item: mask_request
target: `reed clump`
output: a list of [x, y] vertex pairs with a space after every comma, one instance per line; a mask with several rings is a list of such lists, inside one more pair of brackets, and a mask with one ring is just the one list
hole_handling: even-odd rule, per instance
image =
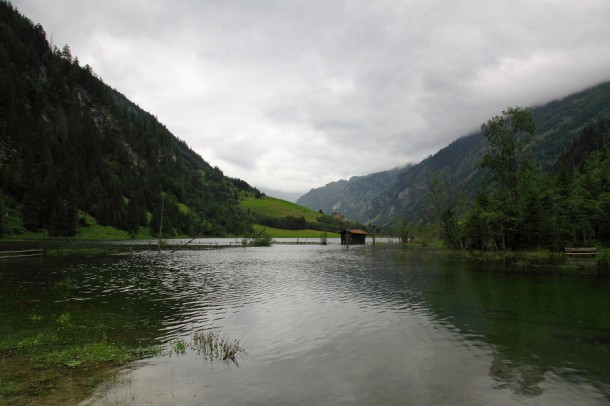
[[206, 360], [212, 361], [215, 360], [231, 361], [237, 365], [237, 356], [240, 354], [245, 353], [245, 348], [243, 347], [238, 339], [230, 340], [224, 337], [221, 337], [218, 332], [210, 331], [198, 331], [193, 334], [192, 343], [192, 348]]
[[232, 340], [221, 336], [218, 332], [210, 331], [197, 331], [192, 334], [189, 342], [182, 339], [170, 343], [170, 349], [169, 353], [170, 357], [174, 354], [178, 356], [184, 355], [189, 351], [194, 351], [206, 361], [214, 362], [218, 360], [227, 362], [231, 362], [238, 366], [238, 356], [246, 352], [240, 341], [237, 338]]

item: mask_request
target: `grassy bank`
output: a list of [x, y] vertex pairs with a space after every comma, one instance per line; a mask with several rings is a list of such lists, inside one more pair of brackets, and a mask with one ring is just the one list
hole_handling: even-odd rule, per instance
[[3, 239], [9, 241], [19, 241], [23, 240], [28, 241], [58, 240], [63, 241], [100, 241], [138, 239], [148, 239], [152, 237], [148, 229], [140, 226], [138, 233], [133, 236], [126, 231], [112, 227], [99, 225], [94, 218], [85, 214], [83, 216], [85, 226], [79, 227], [77, 235], [70, 237], [56, 237], [49, 235], [47, 231], [42, 231], [32, 232], [21, 229], [19, 233], [14, 233], [6, 235]]

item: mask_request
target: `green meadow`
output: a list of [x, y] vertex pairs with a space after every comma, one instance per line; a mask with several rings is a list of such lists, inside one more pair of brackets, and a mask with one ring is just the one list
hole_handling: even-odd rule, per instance
[[258, 199], [252, 196], [244, 198], [240, 203], [240, 207], [253, 213], [266, 216], [280, 218], [288, 216], [297, 217], [304, 217], [307, 222], [317, 222], [321, 214], [318, 212], [291, 202], [271, 197], [264, 196]]
[[[326, 237], [331, 238], [339, 237], [338, 231], [344, 226], [342, 221], [335, 220], [330, 216], [288, 201], [267, 196], [256, 198], [251, 196], [243, 199], [240, 203], [240, 207], [245, 211], [259, 219], [266, 219], [269, 224], [255, 224], [254, 227], [257, 231], [263, 229], [270, 235], [275, 238], [320, 238], [324, 232], [323, 229], [330, 230], [326, 232]], [[286, 219], [291, 218], [296, 219], [303, 218], [306, 224], [305, 228], [299, 229], [291, 229], [275, 227], [269, 225], [275, 222], [269, 222], [269, 219]]]
[[[255, 230], [263, 230], [267, 233], [274, 238], [294, 238], [313, 239], [312, 241], [318, 242], [319, 238], [323, 235], [323, 231], [310, 229], [298, 230], [288, 230], [280, 229], [258, 225], [254, 225]], [[326, 234], [326, 238], [339, 238], [341, 234], [328, 232]]]

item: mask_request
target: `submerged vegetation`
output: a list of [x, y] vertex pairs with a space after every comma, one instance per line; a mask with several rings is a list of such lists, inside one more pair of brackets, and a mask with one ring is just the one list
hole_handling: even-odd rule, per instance
[[[0, 404], [36, 404], [41, 398], [50, 403], [71, 403], [87, 396], [94, 387], [109, 378], [114, 368], [148, 357], [174, 354], [181, 355], [191, 350], [207, 361], [222, 361], [238, 365], [238, 356], [245, 354], [245, 349], [239, 340], [228, 339], [216, 331], [200, 331], [193, 333], [189, 342], [182, 340], [171, 342], [166, 351], [152, 339], [155, 334], [147, 334], [148, 329], [156, 327], [143, 320], [139, 322], [116, 313], [105, 321], [82, 312], [72, 312], [65, 310], [57, 313], [32, 310], [20, 320], [13, 321], [0, 336]], [[51, 289], [63, 297], [78, 296], [78, 283], [74, 278], [67, 277], [52, 284]], [[75, 380], [79, 380], [77, 392], [67, 394], [60, 391]]]
[[[108, 373], [115, 367], [124, 365], [132, 361], [156, 355], [161, 353], [161, 347], [151, 342], [131, 342], [117, 339], [115, 335], [117, 326], [108, 325], [94, 318], [76, 317], [67, 311], [57, 314], [30, 313], [27, 318], [5, 331], [0, 338], [0, 404], [31, 404], [39, 399], [56, 399], [57, 403], [70, 402], [66, 399], [82, 398], [96, 385], [107, 379]], [[75, 286], [73, 280], [57, 281], [53, 288], [62, 291], [74, 290]], [[76, 393], [60, 393], [63, 387], [72, 380], [76, 380], [80, 382]]]
[[[157, 256], [152, 253], [148, 259], [124, 260], [125, 257], [77, 259], [73, 256], [48, 258], [16, 259], [1, 262], [0, 274], [4, 281], [15, 278], [20, 283], [0, 285], [0, 323], [2, 327], [0, 335], [0, 405], [59, 404], [76, 404], [90, 395], [92, 390], [104, 381], [112, 379], [118, 368], [136, 360], [157, 356], [185, 353], [190, 350], [199, 353], [208, 361], [218, 360], [237, 364], [245, 349], [239, 341], [226, 338], [218, 332], [193, 334], [190, 342], [180, 341], [162, 345], [158, 337], [164, 309], [149, 305], [154, 294], [152, 290], [143, 295], [113, 285], [115, 281], [107, 278], [82, 280], [85, 272], [81, 267], [97, 266], [101, 275], [107, 271], [105, 264], [126, 264], [129, 273], [137, 279], [141, 271], [138, 264], [148, 269]], [[15, 287], [26, 292], [25, 296], [11, 293]], [[130, 278], [120, 271], [120, 277]]]
[[245, 353], [245, 349], [238, 339], [231, 340], [220, 336], [219, 332], [209, 331], [199, 331], [193, 334], [191, 348], [196, 351], [198, 355], [202, 356], [204, 360], [211, 362], [215, 360], [230, 361], [236, 365], [238, 365], [238, 356]]

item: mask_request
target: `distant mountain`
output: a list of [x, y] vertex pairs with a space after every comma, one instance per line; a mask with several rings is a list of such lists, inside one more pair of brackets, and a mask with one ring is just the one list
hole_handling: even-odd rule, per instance
[[313, 189], [298, 199], [297, 203], [315, 210], [321, 210], [326, 213], [340, 212], [343, 217], [355, 220], [364, 219], [368, 219], [369, 212], [374, 211], [371, 206], [363, 203], [372, 200], [388, 191], [396, 181], [396, 176], [408, 168], [404, 168], [391, 170], [363, 176], [357, 176], [353, 177], [349, 180], [341, 180], [332, 182], [321, 188]]
[[[478, 165], [487, 146], [486, 140], [481, 133], [476, 133], [458, 139], [435, 154], [415, 165], [365, 176], [352, 177], [349, 181], [341, 180], [312, 190], [297, 200], [297, 203], [315, 210], [330, 212], [336, 209], [349, 218], [366, 224], [370, 222], [377, 225], [392, 226], [403, 220], [421, 223], [429, 219], [426, 200], [426, 182], [432, 173], [439, 171], [443, 174], [444, 182], [448, 192], [468, 197], [473, 196], [479, 188], [483, 174]], [[537, 136], [526, 146], [526, 153], [532, 157], [546, 169], [551, 167], [587, 124], [595, 123], [604, 118], [610, 117], [610, 83], [605, 83], [549, 104], [531, 109], [537, 126]]]
[[219, 168], [211, 166], [148, 113], [108, 86], [86, 66], [82, 67], [66, 45], [62, 50], [50, 46], [44, 29], [23, 16], [8, 2], [0, 1], [0, 214], [0, 234], [44, 230], [51, 236], [69, 236], [77, 234], [79, 229], [90, 226], [91, 218], [99, 224], [126, 230], [135, 235], [145, 230], [153, 234], [161, 233], [165, 236], [188, 235], [220, 235], [244, 233], [251, 229], [252, 219], [239, 208], [239, 198], [259, 192], [243, 181], [226, 177]]

